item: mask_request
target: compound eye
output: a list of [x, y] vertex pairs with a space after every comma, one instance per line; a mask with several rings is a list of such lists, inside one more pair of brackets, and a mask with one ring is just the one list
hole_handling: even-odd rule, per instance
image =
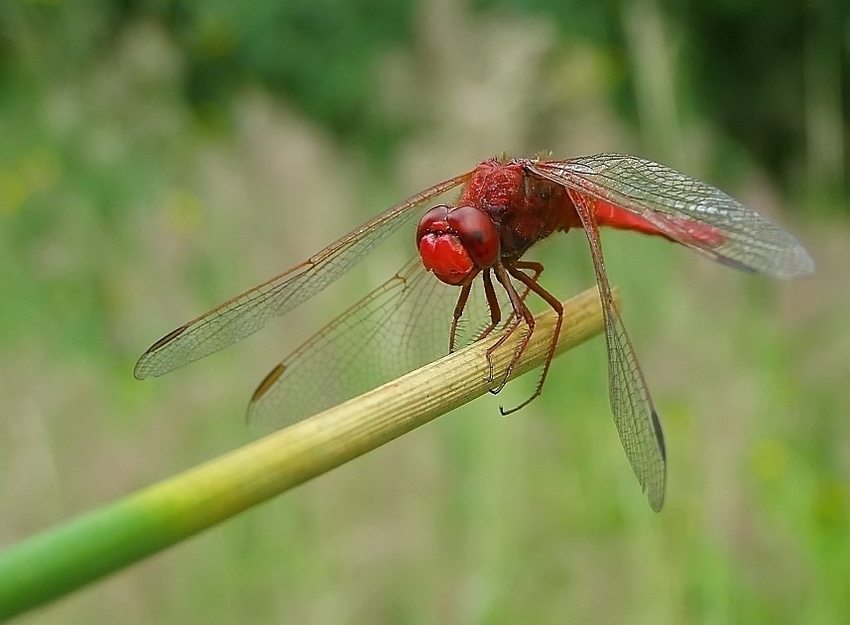
[[443, 232], [441, 233], [426, 233], [419, 241], [418, 248], [421, 260], [426, 270], [433, 272], [435, 276], [443, 282], [450, 285], [460, 285], [478, 272], [475, 265], [460, 240], [455, 234]]
[[471, 206], [461, 206], [448, 211], [447, 218], [448, 226], [459, 238], [468, 254], [480, 270], [494, 266], [500, 257], [500, 236], [496, 226], [488, 214], [482, 210]]
[[417, 246], [422, 238], [428, 234], [436, 234], [449, 232], [449, 227], [447, 218], [449, 207], [443, 204], [432, 207], [421, 219], [418, 225], [416, 235]]
[[444, 283], [452, 285], [460, 285], [477, 273], [475, 264], [465, 248], [463, 243], [456, 233], [449, 224], [449, 207], [445, 205], [438, 205], [429, 210], [421, 219], [417, 229], [417, 247], [424, 267]]

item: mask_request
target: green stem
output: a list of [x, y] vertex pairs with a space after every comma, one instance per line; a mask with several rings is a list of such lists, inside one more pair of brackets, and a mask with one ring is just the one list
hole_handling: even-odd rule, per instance
[[[0, 620], [41, 605], [189, 537], [259, 503], [361, 455], [487, 392], [488, 365], [485, 352], [491, 341], [479, 342], [341, 405], [265, 437], [239, 449], [14, 545], [0, 555]], [[597, 291], [593, 288], [564, 303], [564, 321], [558, 348], [559, 353], [601, 332], [602, 322]], [[555, 315], [550, 311], [538, 317], [536, 330], [515, 371], [516, 376], [542, 364], [554, 327]], [[495, 380], [508, 364], [521, 333], [517, 331], [493, 356]]]

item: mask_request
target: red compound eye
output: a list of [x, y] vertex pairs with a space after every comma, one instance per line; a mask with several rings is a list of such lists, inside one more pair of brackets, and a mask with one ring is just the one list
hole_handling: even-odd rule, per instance
[[450, 285], [458, 285], [462, 283], [469, 277], [477, 273], [477, 269], [457, 236], [453, 234], [445, 233], [441, 234], [427, 234], [420, 239], [419, 246], [420, 257], [426, 269], [433, 272], [437, 278]]
[[499, 260], [500, 252], [500, 238], [497, 228], [489, 216], [483, 211], [471, 206], [462, 206], [448, 211], [448, 225], [457, 234], [467, 252], [480, 270], [491, 267]]
[[422, 218], [417, 229], [418, 249], [424, 266], [443, 282], [457, 286], [477, 274], [479, 270], [492, 266], [499, 258], [499, 238], [495, 225], [483, 211], [470, 206], [465, 206], [451, 209], [443, 204], [433, 208]]

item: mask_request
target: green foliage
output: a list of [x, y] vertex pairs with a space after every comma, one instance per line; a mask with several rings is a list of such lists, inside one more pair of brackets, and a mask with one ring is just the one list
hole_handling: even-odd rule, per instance
[[412, 35], [412, 3], [393, 0], [372, 0], [354, 3], [343, 0], [298, 0], [294, 2], [270, 2], [235, 3], [226, 1], [179, 3], [172, 5], [168, 22], [188, 58], [188, 97], [201, 107], [222, 105], [234, 91], [254, 82], [285, 96], [299, 109], [333, 131], [343, 140], [379, 148], [394, 132], [382, 122], [380, 110], [373, 101], [376, 62], [382, 53], [410, 42]]
[[[139, 20], [153, 20], [168, 28], [185, 64], [184, 95], [207, 120], [226, 119], [231, 97], [249, 85], [260, 85], [283, 96], [302, 113], [333, 132], [338, 139], [383, 160], [393, 155], [415, 126], [415, 114], [390, 118], [374, 98], [381, 58], [389, 53], [416, 48], [416, 5], [409, 0], [311, 0], [253, 2], [154, 0], [132, 3], [115, 0], [90, 0], [75, 3], [10, 1], [0, 6], [0, 62], [5, 61], [6, 75], [22, 62], [38, 75], [46, 73], [67, 77], [109, 54], [117, 34]], [[840, 86], [849, 82], [845, 39], [842, 34], [843, 4], [836, 2], [805, 6], [794, 0], [782, 2], [658, 2], [664, 27], [674, 44], [677, 97], [693, 116], [712, 124], [769, 168], [782, 187], [799, 191], [811, 183], [827, 194], [846, 194], [847, 167], [837, 150], [848, 150], [847, 138], [820, 141], [811, 135], [817, 117], [840, 133], [850, 122], [850, 108], [839, 104], [845, 98]], [[609, 0], [602, 2], [519, 0], [476, 0], [474, 20], [496, 11], [506, 15], [538, 15], [559, 25], [563, 42], [583, 42], [608, 51], [619, 64], [628, 68], [632, 52], [626, 30], [631, 3]], [[614, 94], [622, 112], [638, 122], [634, 85], [627, 76]], [[814, 149], [814, 171], [804, 171]], [[638, 6], [656, 8], [648, 1]]]
[[[806, 172], [805, 160], [821, 147], [811, 140], [812, 116], [820, 116], [823, 123], [832, 125], [835, 142], [826, 149], [846, 152], [850, 146], [845, 129], [850, 123], [850, 110], [843, 85], [850, 84], [850, 66], [847, 62], [847, 40], [842, 31], [847, 19], [847, 4], [837, 0], [807, 4], [792, 0], [780, 2], [765, 0], [715, 2], [660, 0], [657, 4], [675, 47], [678, 90], [677, 97], [701, 120], [707, 121], [747, 149], [758, 162], [769, 169], [783, 189], [801, 190], [808, 174], [810, 184], [826, 185], [821, 192], [847, 198], [850, 167], [841, 156], [826, 155], [815, 173]], [[479, 0], [473, 4], [482, 9], [498, 9], [516, 14], [539, 13], [558, 24], [565, 39], [585, 40], [611, 51], [623, 65], [628, 65], [630, 52], [624, 21], [631, 6], [654, 7], [654, 2], [633, 3], [614, 0], [599, 2], [528, 0]], [[634, 84], [626, 83], [627, 90], [618, 94], [621, 111], [635, 118]]]
[[235, 93], [254, 83], [285, 96], [300, 110], [334, 132], [340, 139], [371, 148], [372, 153], [380, 153], [401, 129], [387, 125], [374, 101], [376, 62], [385, 52], [408, 44], [412, 38], [413, 3], [407, 1], [375, 0], [354, 3], [343, 0], [300, 0], [293, 2], [262, 1], [250, 3], [152, 0], [140, 3], [100, 0], [76, 3], [13, 2], [0, 6], [0, 60], [5, 60], [7, 72], [23, 59], [34, 71], [68, 75], [109, 54], [115, 35], [139, 20], [154, 20], [169, 28], [186, 64], [185, 96], [205, 115], [219, 117]]

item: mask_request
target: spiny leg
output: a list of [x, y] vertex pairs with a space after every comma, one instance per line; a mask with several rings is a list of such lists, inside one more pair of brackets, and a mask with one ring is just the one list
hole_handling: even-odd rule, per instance
[[[512, 269], [526, 270], [531, 271], [533, 275], [527, 277], [536, 284], [545, 267], [540, 263], [535, 261], [517, 261], [512, 265]], [[527, 294], [529, 289], [527, 288], [524, 294]]]
[[508, 273], [503, 265], [499, 264], [493, 268], [497, 279], [504, 288], [511, 302], [514, 320], [509, 324], [509, 328], [487, 351], [487, 357], [490, 364], [490, 382], [493, 377], [493, 370], [492, 355], [520, 325], [523, 320], [528, 328], [519, 343], [501, 381], [495, 389], [490, 389], [491, 394], [498, 394], [504, 387], [513, 371], [515, 366], [528, 344], [533, 333], [535, 323], [534, 316], [512, 284]]
[[536, 387], [532, 395], [514, 408], [506, 410], [500, 406], [500, 411], [503, 416], [508, 415], [521, 409], [540, 396], [550, 365], [555, 353], [563, 321], [563, 307], [560, 301], [536, 282], [539, 271], [532, 277], [525, 274], [515, 266], [508, 269], [509, 274], [524, 284], [527, 291], [532, 291], [540, 297], [556, 312], [557, 320], [544, 365]]
[[[523, 270], [528, 270], [532, 272], [531, 280], [535, 282], [537, 281], [542, 273], [544, 268], [541, 263], [532, 261], [516, 261], [513, 265], [513, 267]], [[523, 302], [525, 301], [530, 291], [530, 289], [526, 286], [521, 293], [520, 297]], [[507, 323], [511, 322], [514, 316], [514, 312], [512, 308], [511, 316]]]
[[472, 280], [471, 280], [464, 284], [459, 295], [454, 311], [451, 325], [449, 341], [449, 353], [453, 353], [455, 350], [455, 346], [458, 324], [467, 302], [471, 290]]
[[483, 271], [483, 278], [484, 290], [490, 314], [490, 322], [479, 334], [475, 339], [478, 340], [485, 338], [498, 326], [501, 321], [501, 308], [496, 295], [489, 269]]
[[[495, 292], [490, 272], [490, 268], [484, 271], [483, 277], [485, 294], [490, 311], [491, 323], [480, 332], [476, 340], [481, 340], [485, 338], [498, 326], [501, 321], [501, 307]], [[493, 367], [492, 352], [488, 349], [487, 353], [488, 369], [488, 381], [492, 383], [493, 377]]]

